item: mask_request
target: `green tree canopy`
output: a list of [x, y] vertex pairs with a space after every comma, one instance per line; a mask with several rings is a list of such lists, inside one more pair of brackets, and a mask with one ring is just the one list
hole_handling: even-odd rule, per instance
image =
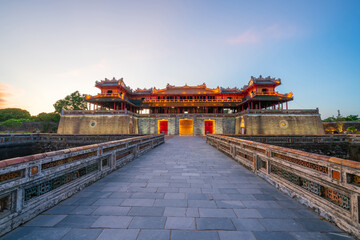
[[353, 126], [351, 126], [346, 129], [346, 130], [352, 133], [356, 133], [357, 131], [357, 129]]
[[346, 121], [358, 121], [359, 119], [358, 115], [350, 115], [346, 117], [343, 119]]
[[323, 120], [325, 122], [335, 122], [336, 120], [336, 118], [334, 117], [329, 117]]
[[14, 128], [22, 126], [23, 122], [26, 122], [30, 120], [27, 119], [9, 119], [0, 123], [0, 126], [3, 126], [9, 128]]
[[55, 111], [56, 112], [60, 114], [62, 109], [67, 110], [86, 110], [87, 108], [87, 106], [84, 100], [85, 98], [85, 94], [80, 95], [79, 91], [76, 91], [68, 95], [63, 99], [58, 100], [54, 105]]
[[11, 119], [30, 119], [31, 117], [30, 113], [27, 111], [22, 109], [16, 108], [6, 108], [4, 109], [0, 109], [0, 122], [2, 122]]
[[34, 121], [35, 119], [35, 121], [46, 122], [59, 122], [60, 118], [60, 115], [59, 114], [54, 112], [55, 113], [47, 113], [43, 112], [39, 114], [35, 117]]

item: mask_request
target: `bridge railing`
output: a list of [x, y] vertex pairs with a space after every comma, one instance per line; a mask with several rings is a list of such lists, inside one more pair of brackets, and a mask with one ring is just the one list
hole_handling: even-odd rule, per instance
[[145, 135], [131, 138], [72, 148], [4, 160], [0, 162], [0, 236], [32, 218], [47, 209], [51, 208], [59, 202], [69, 197], [86, 186], [128, 163], [138, 156], [163, 143], [164, 141], [164, 135]]
[[326, 218], [332, 221], [344, 230], [360, 238], [360, 162], [304, 152], [302, 151], [235, 138], [226, 136], [216, 135], [207, 135], [207, 143], [215, 147], [219, 150], [225, 153], [269, 182], [292, 197], [296, 198], [312, 208]]
[[283, 143], [337, 143], [341, 142], [346, 143], [355, 143], [360, 142], [360, 134], [339, 134], [317, 135], [234, 135], [228, 134], [225, 136], [236, 138], [253, 141], [270, 144]]
[[39, 138], [39, 134], [31, 134], [33, 133], [26, 134], [20, 133], [22, 134], [0, 134], [0, 146], [4, 146], [20, 144], [32, 143], [36, 142]]

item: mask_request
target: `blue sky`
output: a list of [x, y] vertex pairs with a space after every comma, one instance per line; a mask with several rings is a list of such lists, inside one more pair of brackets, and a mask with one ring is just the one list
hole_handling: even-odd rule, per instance
[[0, 107], [19, 107], [27, 109], [33, 114], [53, 111], [53, 102], [77, 90], [82, 93], [96, 94], [95, 81], [111, 77], [122, 78], [132, 88], [165, 87], [167, 83], [178, 85], [198, 85], [204, 82], [210, 87], [241, 87], [247, 83], [251, 76], [269, 76], [281, 78], [283, 84], [278, 89], [280, 93], [294, 92], [294, 100], [289, 106], [293, 108], [319, 108], [323, 118], [336, 115], [338, 108], [343, 115], [360, 114], [360, 1], [208, 1], [195, 0], [181, 1], [90, 1], [9, 1], [0, 1]]

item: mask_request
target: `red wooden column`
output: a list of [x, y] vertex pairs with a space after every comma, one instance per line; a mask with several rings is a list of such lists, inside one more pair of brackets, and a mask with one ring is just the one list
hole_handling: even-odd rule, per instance
[[286, 110], [288, 110], [288, 102], [286, 102]]
[[261, 101], [259, 101], [259, 109], [261, 109]]

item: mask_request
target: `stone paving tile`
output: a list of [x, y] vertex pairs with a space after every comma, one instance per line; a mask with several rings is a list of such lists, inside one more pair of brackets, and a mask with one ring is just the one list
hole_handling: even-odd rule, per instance
[[251, 232], [243, 231], [220, 231], [218, 232], [221, 240], [256, 240], [254, 236]]
[[99, 206], [79, 206], [74, 209], [74, 210], [69, 213], [69, 215], [88, 215], [92, 214], [95, 210], [99, 208]]
[[60, 240], [96, 240], [102, 231], [101, 229], [72, 229]]
[[154, 206], [158, 206], [173, 207], [187, 207], [187, 202], [186, 200], [170, 199], [156, 199], [155, 202]]
[[171, 240], [219, 240], [219, 237], [217, 232], [213, 231], [186, 231], [175, 230], [171, 231]]
[[56, 225], [54, 226], [58, 227], [62, 227], [81, 228], [88, 228], [100, 217], [96, 216], [77, 215], [71, 215], [66, 217]]
[[121, 206], [153, 206], [155, 201], [154, 199], [128, 199], [124, 200], [121, 204]]
[[185, 217], [187, 209], [187, 208], [168, 207], [165, 207], [164, 216], [175, 217]]
[[232, 222], [229, 218], [197, 218], [196, 221], [198, 230], [235, 230], [235, 228]]
[[186, 193], [186, 199], [191, 200], [207, 200], [209, 199], [207, 195], [202, 193]]
[[331, 224], [325, 221], [316, 219], [297, 219], [296, 222], [302, 225], [305, 229], [309, 231], [322, 232], [342, 232], [342, 231]]
[[238, 218], [262, 218], [262, 216], [258, 210], [256, 209], [233, 209]]
[[204, 208], [199, 208], [200, 217], [227, 217], [229, 218], [236, 217], [235, 213], [234, 212], [232, 209], [222, 209]]
[[269, 231], [305, 231], [305, 230], [301, 224], [292, 219], [259, 219], [259, 220], [264, 227]]
[[244, 203], [245, 207], [250, 208], [260, 209], [264, 208], [268, 209], [275, 208], [281, 208], [281, 206], [274, 201], [243, 201], [243, 205]]
[[194, 218], [184, 217], [168, 217], [166, 221], [165, 229], [173, 229], [190, 230], [195, 230], [195, 220]]
[[138, 236], [137, 240], [169, 240], [170, 238], [170, 231], [168, 230], [141, 230], [141, 231]]
[[68, 216], [66, 215], [41, 215], [37, 217], [26, 223], [24, 226], [31, 226], [46, 227], [50, 227], [54, 226]]
[[165, 193], [164, 199], [185, 199], [185, 193]]
[[100, 235], [97, 239], [98, 240], [136, 240], [139, 233], [139, 229], [105, 229]]
[[99, 199], [92, 204], [92, 205], [103, 206], [118, 206], [125, 200], [121, 199], [113, 198], [108, 198], [106, 199]]
[[55, 240], [60, 240], [66, 233], [70, 231], [70, 228], [50, 228], [30, 227], [19, 227], [14, 230], [0, 238], [2, 240]]
[[234, 200], [247, 201], [251, 201], [256, 200], [254, 196], [250, 194], [238, 193], [234, 193], [236, 194], [227, 194], [229, 198], [229, 199]]
[[134, 217], [124, 216], [101, 216], [90, 226], [93, 228], [127, 228], [132, 220], [133, 218]]
[[163, 215], [165, 209], [165, 207], [132, 207], [128, 214], [130, 216], [163, 216]]
[[130, 225], [129, 224], [129, 228], [144, 229], [164, 229], [165, 224], [166, 220], [166, 217], [134, 217]]
[[232, 221], [238, 231], [265, 231], [265, 229], [261, 223], [256, 219], [237, 219], [233, 218]]
[[198, 208], [187, 208], [186, 211], [186, 216], [189, 217], [200, 217]]
[[253, 232], [257, 240], [296, 240], [296, 238], [289, 233], [287, 232]]
[[263, 216], [265, 218], [290, 218], [288, 219], [296, 218], [299, 216], [294, 212], [288, 209], [262, 209], [259, 211], [262, 217]]
[[241, 209], [245, 208], [244, 203], [243, 205], [242, 201], [225, 200], [221, 201], [216, 201], [216, 203], [219, 209], [220, 208], [230, 209], [234, 209], [236, 208]]
[[179, 188], [173, 187], [159, 187], [157, 190], [158, 193], [177, 193], [179, 192]]
[[139, 192], [137, 193], [133, 193], [131, 196], [131, 198], [138, 199], [163, 199], [165, 194], [163, 193], [147, 192]]
[[89, 206], [93, 204], [98, 200], [99, 200], [99, 198], [95, 198], [96, 197], [92, 198], [77, 198], [77, 201], [70, 205], [76, 205]]
[[132, 193], [122, 192], [114, 192], [107, 198], [112, 198], [125, 199], [130, 198], [128, 197], [132, 196]]
[[43, 213], [43, 214], [60, 215], [66, 215], [72, 213], [77, 206], [65, 205], [58, 205]]
[[99, 206], [93, 213], [92, 211], [92, 215], [101, 215], [118, 216], [116, 215], [120, 216], [127, 215], [131, 208], [130, 207], [126, 207], [110, 206]]
[[193, 207], [200, 208], [198, 207], [209, 208], [217, 208], [215, 201], [203, 200], [188, 200], [188, 207]]

